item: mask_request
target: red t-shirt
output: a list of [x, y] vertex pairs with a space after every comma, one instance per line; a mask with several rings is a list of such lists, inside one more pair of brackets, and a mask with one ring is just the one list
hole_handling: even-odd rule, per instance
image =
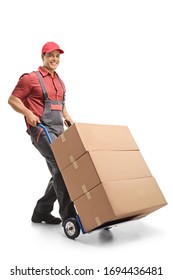
[[[36, 73], [32, 72], [31, 73], [27, 73], [22, 75], [19, 79], [19, 80], [12, 93], [12, 94], [20, 99], [28, 109], [32, 111], [33, 113], [39, 117], [41, 117], [44, 109], [44, 98], [40, 84], [37, 76]], [[65, 101], [65, 88], [64, 84], [61, 79], [61, 83], [56, 71], [54, 77], [52, 77], [50, 73], [43, 67], [41, 65], [38, 69], [42, 77], [44, 85], [46, 89], [49, 99], [54, 100]]]

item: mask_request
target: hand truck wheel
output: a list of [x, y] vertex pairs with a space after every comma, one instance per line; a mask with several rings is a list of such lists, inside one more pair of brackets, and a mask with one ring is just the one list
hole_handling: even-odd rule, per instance
[[76, 219], [74, 218], [71, 218], [67, 219], [64, 223], [64, 231], [67, 237], [71, 239], [74, 239], [78, 237], [80, 233], [80, 228], [78, 223]]

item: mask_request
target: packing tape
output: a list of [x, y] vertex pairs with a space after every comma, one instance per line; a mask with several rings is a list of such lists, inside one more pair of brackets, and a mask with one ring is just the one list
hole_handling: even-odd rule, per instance
[[90, 192], [86, 192], [86, 196], [89, 201], [91, 199], [91, 195]]
[[95, 219], [97, 226], [100, 226], [101, 224], [101, 222], [98, 216], [96, 216]]
[[63, 133], [60, 135], [62, 142], [65, 142], [66, 138], [65, 140], [65, 137]]
[[72, 164], [74, 162], [74, 158], [73, 155], [71, 155], [70, 154], [69, 159]]
[[84, 183], [81, 187], [83, 191], [84, 194], [87, 193], [87, 188], [85, 184]]
[[72, 164], [74, 168], [74, 169], [78, 169], [78, 165], [76, 161], [75, 160]]

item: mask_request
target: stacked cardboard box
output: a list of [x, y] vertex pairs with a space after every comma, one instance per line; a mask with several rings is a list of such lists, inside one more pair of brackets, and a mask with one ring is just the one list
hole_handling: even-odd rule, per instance
[[97, 124], [75, 123], [51, 144], [52, 150], [65, 182], [72, 201], [73, 200], [85, 232], [88, 232], [103, 225], [114, 223], [141, 217], [146, 215], [158, 209], [167, 204], [167, 203], [157, 183], [146, 164], [136, 143], [127, 126], [103, 125]]

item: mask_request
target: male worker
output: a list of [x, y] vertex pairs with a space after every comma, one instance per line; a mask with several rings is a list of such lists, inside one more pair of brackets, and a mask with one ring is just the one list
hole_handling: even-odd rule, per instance
[[[63, 223], [67, 219], [76, 216], [74, 205], [70, 198], [63, 179], [56, 162], [47, 137], [43, 129], [37, 125], [41, 122], [47, 129], [53, 142], [64, 130], [64, 123], [67, 127], [73, 122], [65, 106], [65, 87], [63, 82], [55, 71], [60, 63], [60, 55], [64, 53], [57, 43], [53, 42], [47, 42], [42, 48], [41, 54], [43, 65], [38, 68], [38, 71], [25, 74], [21, 76], [11, 95], [8, 100], [8, 102], [14, 110], [22, 114], [25, 118], [28, 133], [34, 146], [46, 160], [49, 169], [52, 176], [48, 184], [45, 194], [37, 202], [31, 220], [35, 223], [39, 223], [44, 222], [50, 224], [60, 224], [62, 219]], [[59, 213], [62, 218], [55, 217], [51, 214], [56, 198], [59, 203]], [[42, 91], [44, 87], [45, 92]], [[32, 174], [31, 170], [28, 171]], [[33, 185], [34, 183], [34, 177], [33, 179]]]

